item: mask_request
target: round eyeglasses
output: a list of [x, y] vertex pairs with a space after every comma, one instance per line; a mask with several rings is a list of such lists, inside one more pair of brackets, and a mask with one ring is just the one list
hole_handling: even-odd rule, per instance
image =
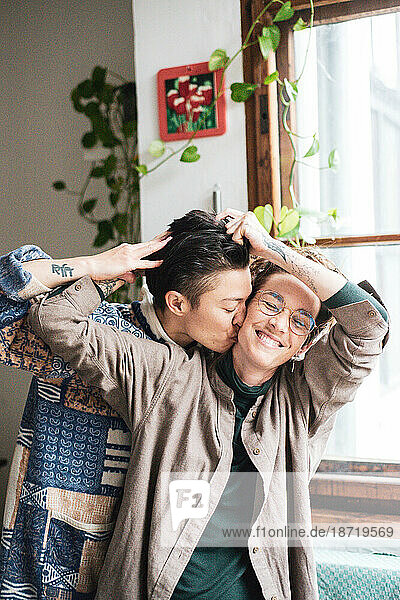
[[[311, 314], [302, 309], [292, 310], [288, 308], [289, 312], [289, 326], [292, 332], [297, 335], [308, 335], [315, 327], [315, 321]], [[285, 301], [281, 295], [272, 291], [260, 291], [258, 294], [258, 306], [261, 312], [269, 316], [273, 316], [278, 314], [286, 308]]]

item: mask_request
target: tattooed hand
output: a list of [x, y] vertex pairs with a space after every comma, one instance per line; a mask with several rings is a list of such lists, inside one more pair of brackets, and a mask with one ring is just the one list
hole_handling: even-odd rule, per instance
[[273, 239], [261, 225], [255, 215], [251, 212], [244, 213], [233, 209], [228, 209], [217, 215], [217, 219], [224, 219], [226, 227], [227, 233], [232, 234], [232, 239], [238, 243], [242, 243], [245, 236], [249, 241], [251, 245], [251, 253], [265, 258], [277, 264], [282, 265], [286, 262], [287, 246], [278, 240]]
[[135, 279], [135, 275], [134, 271], [143, 270], [160, 266], [163, 261], [157, 260], [150, 260], [145, 258], [162, 249], [168, 242], [171, 238], [168, 232], [163, 232], [148, 242], [133, 244], [124, 243], [116, 247], [96, 255], [87, 257], [88, 267], [88, 274], [96, 281], [101, 281], [118, 278], [133, 284]]

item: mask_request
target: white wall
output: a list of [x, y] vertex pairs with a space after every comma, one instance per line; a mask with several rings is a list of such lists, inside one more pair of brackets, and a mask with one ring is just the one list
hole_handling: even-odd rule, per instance
[[[85, 173], [80, 139], [88, 120], [74, 112], [69, 99], [70, 90], [87, 75], [96, 64], [107, 66], [128, 79], [133, 79], [133, 38], [131, 0], [35, 0], [3, 0], [0, 4], [1, 35], [0, 40], [1, 79], [0, 94], [1, 111], [0, 144], [0, 167], [1, 173], [0, 196], [0, 255], [24, 243], [37, 243], [55, 257], [93, 253], [94, 229], [79, 218], [73, 199], [51, 189], [51, 182], [64, 177], [69, 183], [79, 185]], [[0, 370], [0, 456], [11, 459], [21, 414], [25, 403], [30, 376], [3, 366]], [[1, 515], [8, 470], [0, 468], [0, 511]]]
[[[69, 98], [70, 89], [89, 74], [94, 65], [102, 64], [130, 79], [133, 75], [133, 51], [132, 8], [130, 0], [32, 0], [28, 2], [5, 0], [0, 4], [1, 37], [0, 50], [2, 73], [0, 96], [2, 121], [0, 129], [1, 168], [0, 202], [0, 254], [4, 253], [24, 243], [36, 243], [56, 258], [93, 253], [94, 230], [78, 216], [73, 199], [52, 189], [51, 182], [60, 178], [78, 186], [84, 175], [80, 142], [87, 120], [73, 111]], [[210, 54], [216, 47], [224, 47], [229, 54], [240, 46], [240, 0], [217, 2], [213, 0], [138, 0], [134, 3], [136, 60], [139, 109], [139, 139], [143, 163], [150, 158], [145, 152], [151, 140], [158, 137], [155, 73], [161, 68], [208, 60]], [[202, 159], [193, 165], [174, 160], [143, 181], [141, 193], [143, 238], [148, 239], [172, 219], [195, 207], [211, 209], [212, 188], [217, 181], [221, 187], [223, 204], [245, 209], [247, 204], [244, 107], [227, 100], [227, 133], [222, 136], [204, 139], [197, 142]], [[11, 458], [29, 383], [30, 376], [0, 366], [0, 456]], [[236, 60], [226, 83], [242, 79], [241, 61]], [[4, 498], [8, 469], [0, 469], [0, 515]]]
[[[211, 0], [134, 0], [135, 62], [135, 68], [138, 96], [138, 131], [141, 162], [150, 165], [153, 158], [146, 152], [150, 142], [159, 137], [157, 103], [156, 75], [159, 69], [206, 61], [215, 48], [224, 48], [230, 56], [241, 46], [240, 0], [219, 1]], [[241, 56], [239, 56], [227, 72], [227, 131], [224, 135], [195, 140], [201, 157], [197, 163], [189, 164], [179, 162], [179, 155], [142, 180], [141, 193], [142, 239], [148, 239], [163, 229], [168, 222], [193, 208], [210, 209], [212, 205], [212, 189], [216, 183], [220, 183], [223, 205], [247, 210], [247, 183], [244, 105], [231, 102], [229, 88], [232, 81], [243, 81]], [[182, 142], [167, 143], [175, 150]]]

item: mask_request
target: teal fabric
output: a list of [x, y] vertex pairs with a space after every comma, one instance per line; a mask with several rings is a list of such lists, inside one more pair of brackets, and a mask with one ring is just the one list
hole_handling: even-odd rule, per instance
[[388, 314], [384, 308], [374, 297], [357, 285], [351, 282], [347, 282], [339, 291], [324, 302], [324, 305], [329, 309], [335, 309], [350, 304], [367, 300], [378, 310], [387, 323], [388, 319]]
[[400, 556], [381, 554], [375, 553], [366, 549], [357, 551], [343, 550], [335, 550], [316, 548], [314, 552], [316, 561], [320, 600], [395, 600], [400, 598]]
[[[231, 474], [217, 508], [204, 531], [198, 546], [193, 553], [174, 591], [171, 600], [214, 600], [219, 597], [228, 600], [263, 600], [262, 591], [250, 560], [247, 547], [214, 547], [205, 545], [220, 537], [220, 529], [235, 527], [238, 513], [243, 523], [243, 517], [250, 525], [254, 504], [256, 476], [259, 476], [243, 444], [241, 437], [241, 426], [249, 410], [259, 396], [266, 393], [271, 384], [272, 379], [260, 386], [249, 387], [239, 379], [233, 368], [232, 354], [230, 351], [219, 360], [217, 371], [222, 380], [234, 390], [234, 403], [236, 408], [233, 447], [233, 459], [231, 467]], [[240, 472], [247, 473], [255, 472], [253, 489], [249, 484], [249, 479], [240, 478], [235, 474]]]

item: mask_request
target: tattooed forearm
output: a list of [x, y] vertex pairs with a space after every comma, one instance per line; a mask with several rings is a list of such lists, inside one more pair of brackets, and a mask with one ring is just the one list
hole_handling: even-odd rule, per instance
[[96, 283], [102, 290], [106, 298], [108, 296], [114, 291], [120, 287], [125, 283], [125, 281], [120, 279], [109, 279], [111, 280], [97, 281]]
[[263, 235], [262, 240], [264, 245], [270, 250], [279, 254], [286, 263], [287, 261], [285, 250], [282, 246], [275, 242], [272, 238], [268, 238], [267, 236]]
[[73, 274], [74, 269], [66, 264], [60, 265], [53, 263], [51, 266], [52, 273], [54, 273], [61, 276], [62, 277], [72, 277], [72, 272]]
[[315, 283], [318, 279], [318, 271], [314, 268], [312, 262], [310, 265], [306, 264], [298, 265], [293, 259], [289, 257], [288, 265], [291, 273], [305, 283], [312, 291], [318, 295], [317, 288]]

